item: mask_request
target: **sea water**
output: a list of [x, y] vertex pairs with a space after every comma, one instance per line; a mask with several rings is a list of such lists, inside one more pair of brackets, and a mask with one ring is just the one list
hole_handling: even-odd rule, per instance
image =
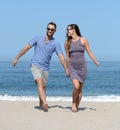
[[[87, 62], [88, 72], [87, 70], [87, 75], [83, 88], [83, 96], [82, 100], [87, 101], [100, 101], [102, 102], [107, 101], [120, 102], [120, 82], [119, 84], [120, 78], [120, 62], [112, 62], [102, 61], [104, 62], [100, 62], [100, 66], [96, 67], [93, 62]], [[15, 100], [22, 101], [38, 101], [38, 96], [36, 83], [35, 85], [30, 69], [30, 62], [26, 61], [20, 61], [17, 65], [16, 67], [13, 67], [11, 61], [1, 61], [0, 64], [0, 100], [4, 100], [17, 101]], [[69, 77], [66, 77], [64, 70], [61, 64], [58, 60], [54, 60], [56, 61], [51, 61], [51, 63], [48, 82], [46, 88], [47, 101], [71, 101], [72, 99], [72, 94], [73, 86]]]

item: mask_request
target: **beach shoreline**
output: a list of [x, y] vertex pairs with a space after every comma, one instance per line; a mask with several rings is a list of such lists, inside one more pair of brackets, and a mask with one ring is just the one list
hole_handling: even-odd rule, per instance
[[116, 130], [120, 129], [120, 118], [119, 114], [120, 106], [120, 102], [92, 102], [82, 101], [79, 107], [79, 112], [75, 113], [71, 111], [71, 102], [63, 102], [59, 101], [55, 102], [51, 101], [48, 102], [49, 106], [49, 108], [48, 112], [43, 112], [43, 110], [40, 110], [37, 101], [0, 101], [0, 107], [1, 105], [0, 112], [0, 129], [5, 130], [75, 130], [81, 130], [79, 129], [86, 130]]

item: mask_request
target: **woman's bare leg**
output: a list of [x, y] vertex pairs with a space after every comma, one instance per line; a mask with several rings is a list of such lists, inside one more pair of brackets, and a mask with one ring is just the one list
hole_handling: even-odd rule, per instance
[[80, 83], [79, 94], [78, 99], [77, 97], [77, 102], [76, 106], [77, 110], [78, 110], [80, 102], [81, 102], [82, 96], [82, 91], [83, 83]]
[[74, 88], [73, 87], [72, 100], [73, 98], [72, 105], [72, 110], [75, 112], [77, 112], [77, 100], [79, 96], [79, 90], [80, 86], [79, 81], [75, 80], [77, 79], [72, 79], [73, 86]]

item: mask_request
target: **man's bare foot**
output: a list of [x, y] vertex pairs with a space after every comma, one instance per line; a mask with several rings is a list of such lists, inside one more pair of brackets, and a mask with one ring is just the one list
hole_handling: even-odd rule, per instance
[[48, 104], [46, 103], [44, 104], [43, 105], [43, 109], [45, 112], [48, 111]]

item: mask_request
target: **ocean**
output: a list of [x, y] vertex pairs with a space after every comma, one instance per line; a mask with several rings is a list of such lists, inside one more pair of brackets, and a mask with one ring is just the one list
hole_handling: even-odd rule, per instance
[[[83, 87], [83, 96], [82, 100], [85, 101], [107, 102], [120, 102], [120, 82], [119, 84], [120, 78], [120, 62], [111, 62], [103, 61], [105, 62], [100, 62], [100, 66], [96, 67], [93, 62], [87, 62], [88, 70], [87, 77]], [[19, 101], [38, 101], [38, 96], [36, 84], [34, 82], [30, 69], [30, 62], [28, 61], [19, 61], [19, 62], [16, 67], [13, 67], [11, 61], [1, 61], [0, 64], [0, 100]], [[51, 61], [51, 65], [49, 75], [49, 77], [46, 89], [47, 89], [46, 93], [48, 102], [49, 101], [71, 101], [72, 99], [72, 93], [73, 87], [70, 78], [66, 77], [64, 70], [61, 64], [58, 60]]]

